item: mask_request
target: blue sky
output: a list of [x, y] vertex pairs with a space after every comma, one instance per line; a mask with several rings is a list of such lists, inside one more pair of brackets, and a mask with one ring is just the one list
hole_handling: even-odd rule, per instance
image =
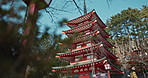
[[[112, 0], [110, 4], [108, 5], [106, 1], [107, 0], [86, 0], [87, 10], [89, 12], [93, 10], [94, 8], [95, 10], [104, 23], [105, 23], [107, 19], [108, 19], [112, 16], [116, 14], [121, 12], [121, 11], [126, 9], [130, 7], [133, 8], [138, 8], [138, 9], [142, 8], [142, 5], [147, 5], [148, 7], [148, 0]], [[40, 13], [42, 13], [41, 19], [39, 21], [41, 24], [46, 25], [51, 27], [51, 30], [48, 32], [52, 32], [52, 30], [56, 29], [57, 25], [57, 22], [63, 18], [68, 18], [66, 19], [71, 20], [80, 16], [81, 16], [79, 12], [76, 8], [74, 4], [75, 3], [70, 3], [69, 5], [67, 4], [65, 8], [64, 6], [64, 9], [70, 11], [68, 12], [61, 12], [59, 11], [55, 12], [55, 16], [57, 16], [57, 18], [54, 18], [55, 22], [56, 23], [52, 23], [51, 21], [51, 17], [43, 10], [40, 11]], [[53, 0], [52, 4], [51, 2], [51, 7], [55, 7], [56, 8], [61, 9], [64, 4], [64, 1], [69, 1], [67, 0]], [[68, 30], [69, 28], [66, 26], [62, 28], [58, 28], [57, 30], [59, 34], [60, 33], [64, 30]], [[83, 0], [76, 0], [79, 6], [83, 9], [83, 4], [82, 6]], [[41, 32], [44, 28], [44, 25], [41, 29]]]

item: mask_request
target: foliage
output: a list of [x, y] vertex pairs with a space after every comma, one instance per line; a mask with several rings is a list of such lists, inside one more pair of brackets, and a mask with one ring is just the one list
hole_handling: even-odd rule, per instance
[[[30, 33], [27, 38], [27, 40], [30, 36], [32, 39], [31, 46], [26, 46], [31, 48], [24, 48], [24, 46], [22, 46], [22, 40], [24, 37], [22, 33], [22, 32], [27, 24], [23, 24], [25, 23], [25, 21], [19, 22], [24, 18], [18, 13], [27, 9], [24, 8], [24, 6], [15, 6], [10, 6], [7, 4], [12, 3], [8, 1], [3, 3], [0, 7], [0, 54], [1, 52], [0, 59], [0, 63], [1, 61], [0, 68], [0, 77], [3, 78], [22, 78], [26, 77], [31, 78], [41, 78], [45, 77], [56, 78], [58, 77], [57, 73], [53, 73], [51, 67], [66, 64], [68, 64], [64, 62], [59, 59], [55, 58], [56, 53], [59, 52], [63, 51], [61, 45], [59, 45], [60, 42], [64, 42], [68, 40], [66, 40], [61, 39], [62, 35], [58, 35], [54, 34], [53, 35], [46, 33], [49, 31], [48, 29], [43, 33], [38, 32], [39, 30], [38, 26], [31, 23], [30, 21], [30, 25], [34, 25], [34, 27], [33, 31], [31, 30], [34, 34], [34, 36], [33, 37]], [[36, 22], [39, 16], [38, 15], [37, 16], [29, 17]], [[5, 5], [11, 8], [6, 9], [2, 7], [5, 6]], [[40, 34], [42, 34], [42, 36], [40, 37], [36, 37]], [[23, 19], [26, 20], [26, 17]], [[66, 21], [66, 19], [63, 20]]]
[[[13, 6], [8, 9], [4, 9], [4, 8], [8, 3], [9, 5], [9, 0], [6, 4], [5, 2], [1, 4], [0, 9], [0, 54], [1, 52], [0, 59], [0, 63], [1, 61], [0, 68], [1, 78], [11, 77], [15, 77], [16, 78], [21, 77], [21, 74], [17, 74], [23, 70], [24, 66], [23, 63], [24, 65], [23, 61], [19, 62], [19, 64], [18, 66], [18, 62], [17, 62], [20, 55], [21, 39], [21, 33], [19, 31], [21, 28], [21, 23], [17, 22], [15, 22], [21, 20], [21, 16], [18, 14], [17, 14], [16, 10], [20, 9]], [[20, 7], [22, 7], [21, 5]], [[20, 10], [19, 11], [20, 13]]]
[[[116, 47], [114, 50], [117, 57], [118, 56], [120, 62], [119, 62], [124, 68], [128, 69], [132, 66], [136, 66], [138, 68], [145, 68], [147, 64], [147, 59], [145, 59], [148, 55], [146, 55], [147, 53], [147, 49], [146, 49], [148, 42], [147, 44], [148, 22], [148, 7], [146, 6], [144, 6], [140, 9], [135, 9], [129, 8], [126, 10], [122, 10], [121, 13], [119, 13], [111, 17], [111, 19], [107, 20], [107, 24], [109, 29], [108, 30], [109, 33], [111, 34], [112, 38], [114, 40], [113, 44], [114, 43]], [[133, 56], [137, 56], [136, 58]]]
[[129, 8], [126, 10], [120, 11], [122, 12], [111, 17], [111, 19], [107, 21], [107, 24], [110, 29], [109, 31], [111, 35], [114, 39], [121, 36], [131, 36], [129, 37], [133, 39], [135, 38], [139, 38], [146, 37], [147, 33], [147, 29], [148, 31], [147, 26], [148, 24], [145, 22], [148, 20], [147, 15], [147, 6], [143, 6], [143, 8], [139, 10], [137, 9], [133, 9]]
[[[30, 15], [26, 14], [24, 18], [20, 15], [21, 11], [26, 11], [27, 14], [28, 6], [27, 8], [21, 5], [13, 5], [14, 3], [19, 4], [19, 1], [21, 0], [3, 0], [0, 6], [0, 53], [1, 51], [0, 60], [1, 64], [0, 65], [0, 77], [3, 78], [22, 78], [25, 76], [24, 75], [29, 78], [40, 78], [44, 77], [57, 78], [59, 74], [60, 73], [55, 73], [51, 72], [51, 67], [56, 66], [58, 66], [68, 64], [59, 59], [55, 58], [55, 56], [57, 52], [61, 52], [67, 50], [68, 50], [69, 46], [67, 45], [71, 44], [72, 39], [66, 38], [63, 40], [61, 39], [61, 35], [55, 35], [57, 34], [52, 35], [47, 33], [47, 31], [44, 32], [46, 33], [42, 33], [38, 32], [39, 29], [36, 24], [39, 15]], [[50, 7], [51, 11], [46, 11], [50, 14], [48, 15], [54, 14], [53, 11], [61, 11], [68, 12], [64, 10], [55, 9], [57, 8]], [[33, 24], [33, 27], [30, 27], [30, 33], [26, 35], [23, 35], [24, 28], [27, 28], [27, 26], [32, 26]], [[24, 38], [31, 42], [30, 43], [29, 46], [27, 43], [26, 47], [22, 46], [22, 39], [24, 39]], [[66, 1], [66, 2], [62, 8], [63, 9], [68, 2], [73, 3], [73, 1], [80, 12], [80, 8], [75, 1], [75, 0], [72, 1]], [[144, 18], [147, 16], [145, 12], [147, 12], [148, 11], [144, 9], [142, 18]], [[62, 26], [62, 23], [67, 21], [67, 19], [64, 19], [58, 23]], [[146, 22], [142, 25], [147, 25], [147, 19], [143, 19], [143, 22]], [[41, 2], [38, 2], [40, 7], [41, 8], [45, 6], [39, 3]], [[43, 35], [39, 38], [37, 38], [38, 34], [42, 34]], [[1, 7], [6, 6], [11, 8], [6, 9]], [[59, 45], [59, 42], [66, 44], [62, 46], [60, 45]], [[31, 19], [26, 21], [27, 16], [29, 19]], [[110, 2], [112, 0], [106, 0]], [[35, 1], [40, 1], [38, 0], [33, 0]], [[145, 7], [146, 9], [148, 8], [146, 7]], [[70, 7], [65, 7], [68, 8]], [[29, 20], [29, 24], [28, 22]]]

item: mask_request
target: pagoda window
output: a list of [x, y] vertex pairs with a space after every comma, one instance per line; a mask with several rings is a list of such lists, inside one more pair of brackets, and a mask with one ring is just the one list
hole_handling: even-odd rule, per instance
[[87, 43], [86, 46], [88, 46], [92, 44], [93, 43]]
[[80, 45], [78, 46], [77, 47], [77, 48], [81, 48], [81, 45]]
[[80, 58], [76, 58], [75, 61], [80, 61]]
[[93, 58], [93, 55], [89, 55], [88, 54], [87, 59], [89, 59]]

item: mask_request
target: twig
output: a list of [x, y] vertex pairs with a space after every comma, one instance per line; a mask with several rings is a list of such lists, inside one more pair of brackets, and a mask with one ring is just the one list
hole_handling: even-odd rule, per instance
[[62, 9], [69, 3], [74, 1], [66, 1], [66, 2], [62, 8], [60, 9]]
[[49, 9], [52, 9], [57, 11], [68, 12], [68, 11], [62, 9], [58, 9], [53, 7], [49, 7]]
[[73, 1], [77, 8], [80, 14], [82, 15], [81, 11], [79, 10], [81, 9], [77, 4], [75, 0], [73, 0]]
[[55, 22], [53, 18], [53, 14], [52, 16], [53, 13], [52, 12], [47, 10], [46, 8], [45, 10], [49, 15], [51, 18], [51, 20], [54, 24]]

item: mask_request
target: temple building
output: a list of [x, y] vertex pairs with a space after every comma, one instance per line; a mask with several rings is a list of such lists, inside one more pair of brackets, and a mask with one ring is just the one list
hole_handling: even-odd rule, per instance
[[95, 11], [95, 10], [92, 11], [84, 15], [72, 20], [64, 23], [72, 29], [65, 31], [63, 31], [63, 34], [65, 34], [69, 37], [72, 37], [73, 39], [73, 44], [74, 46], [72, 50], [68, 52], [64, 53], [58, 53], [56, 57], [57, 57], [70, 62], [70, 65], [58, 67], [52, 67], [54, 72], [62, 72], [66, 74], [67, 73], [73, 78], [111, 78], [112, 75], [118, 73], [123, 74], [123, 72], [118, 69], [112, 62], [113, 61], [117, 61], [117, 58], [108, 50], [115, 47], [107, 41], [107, 38], [110, 38], [109, 34], [103, 29], [107, 28], [106, 26], [99, 17]]

